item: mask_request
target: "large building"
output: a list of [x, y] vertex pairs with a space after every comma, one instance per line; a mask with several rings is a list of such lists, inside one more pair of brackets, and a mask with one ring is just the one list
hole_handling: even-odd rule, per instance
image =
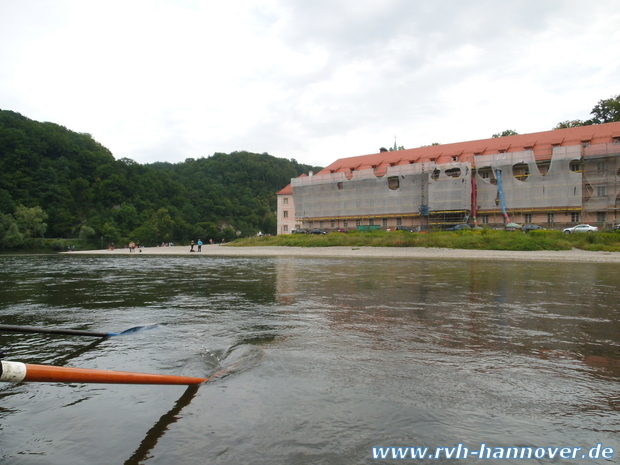
[[620, 122], [497, 138], [393, 151], [339, 159], [319, 172], [292, 179], [291, 184], [278, 193], [278, 234], [290, 233], [293, 228], [351, 229], [361, 226], [391, 228], [402, 225], [421, 229], [427, 229], [467, 222], [473, 225], [500, 227], [509, 222], [539, 224], [549, 228], [560, 228], [570, 224], [584, 222], [606, 227], [620, 222], [618, 207], [620, 190]]

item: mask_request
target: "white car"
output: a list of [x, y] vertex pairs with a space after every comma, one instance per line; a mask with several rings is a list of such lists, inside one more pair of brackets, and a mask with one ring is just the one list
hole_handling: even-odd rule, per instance
[[563, 232], [568, 234], [572, 233], [583, 232], [596, 232], [598, 231], [598, 227], [592, 226], [588, 224], [580, 224], [569, 228], [563, 229]]

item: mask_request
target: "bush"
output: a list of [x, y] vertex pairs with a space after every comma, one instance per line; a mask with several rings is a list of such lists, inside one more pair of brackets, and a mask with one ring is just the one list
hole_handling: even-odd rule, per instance
[[62, 240], [58, 239], [51, 242], [49, 245], [50, 248], [55, 251], [62, 251], [67, 250], [67, 246], [64, 240]]

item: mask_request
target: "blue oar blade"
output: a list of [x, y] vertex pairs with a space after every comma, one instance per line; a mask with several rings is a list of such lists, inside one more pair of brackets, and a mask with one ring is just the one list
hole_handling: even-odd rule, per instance
[[108, 336], [112, 337], [113, 336], [126, 335], [135, 333], [144, 330], [153, 329], [157, 327], [157, 325], [149, 325], [145, 326], [138, 326], [130, 328], [120, 333], [108, 333]]

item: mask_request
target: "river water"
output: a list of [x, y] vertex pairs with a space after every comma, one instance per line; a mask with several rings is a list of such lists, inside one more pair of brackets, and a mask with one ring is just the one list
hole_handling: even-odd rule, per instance
[[[29, 383], [0, 384], [0, 464], [362, 464], [395, 462], [373, 459], [373, 447], [455, 447], [459, 443], [473, 451], [485, 444], [489, 447], [582, 447], [575, 459], [543, 458], [538, 463], [576, 463], [592, 448], [613, 448], [613, 458], [594, 462], [619, 463], [620, 381], [619, 265], [439, 260], [268, 257], [134, 256], [0, 256], [0, 324], [117, 332], [143, 325], [140, 331], [107, 339], [31, 334], [0, 333], [0, 349], [7, 351], [6, 361], [206, 377], [224, 368], [226, 375], [197, 387], [132, 385]], [[455, 462], [440, 456], [415, 460], [418, 464]], [[469, 456], [469, 462], [493, 462]], [[520, 463], [524, 460], [503, 459], [502, 463]]]

